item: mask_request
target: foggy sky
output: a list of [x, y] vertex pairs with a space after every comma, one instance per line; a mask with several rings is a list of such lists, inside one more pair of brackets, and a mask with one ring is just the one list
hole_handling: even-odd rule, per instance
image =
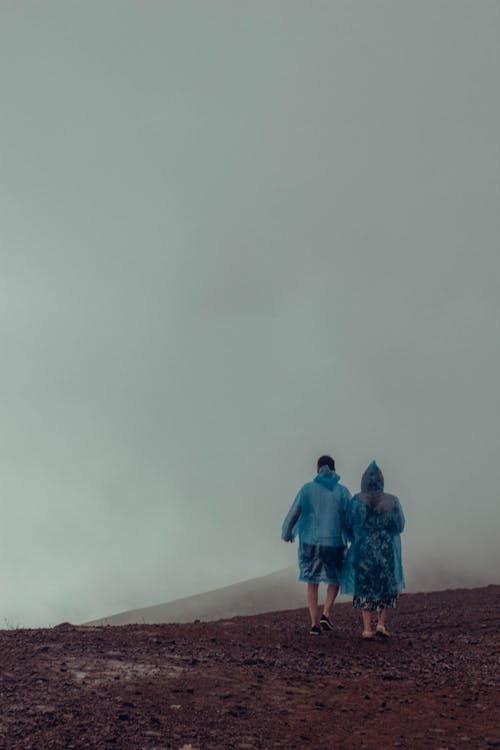
[[295, 561], [296, 548], [279, 542], [280, 524], [299, 486], [313, 476], [316, 456], [332, 452], [343, 480], [354, 493], [366, 465], [375, 457], [385, 473], [387, 490], [400, 496], [408, 521], [402, 545], [407, 565], [436, 559], [497, 581], [499, 410], [500, 3], [492, 0], [371, 0], [347, 1], [227, 0], [33, 2], [0, 0], [0, 340], [2, 345], [0, 441], [0, 626], [77, 622], [194, 593], [272, 571]]

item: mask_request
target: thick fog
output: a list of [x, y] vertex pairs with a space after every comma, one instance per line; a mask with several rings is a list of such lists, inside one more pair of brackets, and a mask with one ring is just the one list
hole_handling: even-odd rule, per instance
[[299, 486], [313, 476], [317, 455], [332, 453], [343, 482], [356, 492], [363, 469], [375, 457], [386, 475], [386, 488], [400, 497], [408, 522], [402, 545], [408, 573], [418, 568], [440, 581], [440, 571], [484, 582], [498, 581], [498, 474], [500, 399], [499, 299], [500, 173], [500, 4], [494, 0], [366, 0], [362, 1], [222, 0], [35, 2], [1, 0], [0, 7], [0, 339], [2, 348], [0, 441], [0, 627], [78, 622], [199, 592], [278, 569], [295, 562], [296, 548], [279, 541], [281, 522]]

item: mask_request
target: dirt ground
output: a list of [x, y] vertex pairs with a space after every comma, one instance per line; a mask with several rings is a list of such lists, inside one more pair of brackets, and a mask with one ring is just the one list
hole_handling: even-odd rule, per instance
[[394, 635], [390, 642], [362, 642], [358, 617], [349, 604], [335, 605], [335, 631], [316, 637], [309, 636], [305, 609], [206, 623], [104, 627], [75, 627], [65, 624], [52, 629], [0, 631], [0, 748], [7, 750], [91, 749], [138, 750], [184, 750], [285, 748], [362, 749], [395, 748], [448, 750], [500, 748], [499, 663], [500, 586], [403, 596], [389, 623]]

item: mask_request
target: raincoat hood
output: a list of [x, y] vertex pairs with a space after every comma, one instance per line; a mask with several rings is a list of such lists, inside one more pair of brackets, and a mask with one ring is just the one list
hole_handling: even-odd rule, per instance
[[330, 490], [334, 490], [340, 480], [340, 476], [337, 474], [327, 466], [322, 466], [314, 480], [314, 481]]
[[365, 471], [362, 477], [361, 484], [361, 489], [362, 493], [371, 494], [382, 493], [384, 490], [384, 478], [382, 472], [374, 460]]

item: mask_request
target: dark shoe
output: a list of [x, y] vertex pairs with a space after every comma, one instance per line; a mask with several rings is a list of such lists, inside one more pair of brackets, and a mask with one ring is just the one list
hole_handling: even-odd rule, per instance
[[320, 618], [320, 625], [322, 630], [325, 631], [331, 631], [334, 629], [333, 625], [331, 621], [327, 616], [323, 614]]
[[320, 635], [321, 633], [321, 628], [318, 626], [312, 626], [309, 632], [310, 635]]

